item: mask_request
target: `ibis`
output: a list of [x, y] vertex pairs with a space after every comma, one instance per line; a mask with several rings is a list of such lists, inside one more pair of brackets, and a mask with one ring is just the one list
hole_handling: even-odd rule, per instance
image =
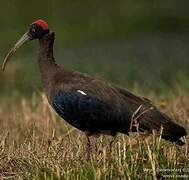
[[123, 133], [129, 136], [129, 132], [145, 132], [152, 133], [153, 130], [158, 131], [162, 130], [162, 138], [169, 141], [174, 142], [181, 146], [185, 144], [180, 138], [187, 135], [186, 130], [165, 114], [161, 112], [153, 105], [151, 101], [146, 98], [134, 95], [125, 89], [112, 84], [106, 81], [84, 73], [67, 69], [63, 66], [59, 66], [56, 62], [54, 57], [53, 48], [55, 36], [55, 33], [50, 31], [47, 23], [44, 20], [40, 19], [32, 23], [27, 31], [14, 46], [5, 57], [2, 67], [3, 71], [7, 63], [18, 49], [25, 43], [35, 39], [39, 40], [38, 62], [40, 70], [43, 88], [49, 103], [59, 116], [76, 128], [86, 133], [89, 147], [91, 143], [91, 136], [99, 134], [106, 134], [114, 136], [118, 133]]

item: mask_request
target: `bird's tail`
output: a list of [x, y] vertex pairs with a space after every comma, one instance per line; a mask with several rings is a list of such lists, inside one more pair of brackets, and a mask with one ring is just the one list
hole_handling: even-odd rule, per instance
[[150, 111], [148, 111], [142, 115], [139, 119], [139, 130], [145, 131], [145, 130], [149, 131], [156, 130], [161, 130], [159, 129], [163, 128], [162, 134], [162, 138], [169, 141], [174, 142], [179, 145], [181, 146], [185, 144], [184, 142], [180, 140], [180, 138], [187, 135], [187, 133], [185, 129], [179, 125], [177, 124], [170, 118], [166, 115], [157, 110], [154, 106]]
[[163, 129], [162, 138], [163, 138], [170, 141], [174, 142], [179, 145], [181, 146], [185, 144], [181, 139], [180, 141], [180, 138], [187, 135], [187, 133], [185, 129], [185, 128], [182, 127], [174, 122], [166, 115], [161, 113], [162, 115], [162, 120], [160, 121], [165, 122], [163, 125]]

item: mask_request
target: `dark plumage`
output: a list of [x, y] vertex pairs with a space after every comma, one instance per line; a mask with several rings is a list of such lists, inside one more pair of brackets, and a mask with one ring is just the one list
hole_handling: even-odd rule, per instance
[[[148, 99], [134, 95], [123, 88], [117, 87], [103, 80], [75, 71], [67, 70], [63, 67], [57, 65], [54, 60], [53, 53], [54, 33], [37, 33], [41, 36], [35, 38], [39, 38], [39, 53], [38, 58], [42, 79], [42, 84], [48, 100], [50, 104], [58, 114], [73, 126], [89, 134], [96, 134], [101, 133], [115, 135], [119, 132], [127, 134], [131, 131], [152, 132], [152, 130], [160, 130], [163, 126], [163, 132], [162, 137], [167, 140], [174, 142], [180, 145], [185, 144], [179, 139], [187, 134], [185, 129], [174, 122], [168, 117], [157, 109]], [[41, 26], [40, 24], [34, 23], [35, 26]]]

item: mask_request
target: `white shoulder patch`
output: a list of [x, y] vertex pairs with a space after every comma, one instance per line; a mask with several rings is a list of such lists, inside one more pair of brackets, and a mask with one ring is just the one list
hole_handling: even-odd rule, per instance
[[78, 90], [76, 91], [83, 95], [88, 95], [86, 93], [80, 90]]

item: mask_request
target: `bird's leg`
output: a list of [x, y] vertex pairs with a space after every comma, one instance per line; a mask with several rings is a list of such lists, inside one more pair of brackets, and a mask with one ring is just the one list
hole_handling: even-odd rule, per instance
[[94, 141], [93, 137], [93, 134], [87, 133], [86, 132], [87, 140], [87, 149], [86, 147], [87, 154], [87, 158], [89, 161], [90, 157], [90, 156], [92, 152], [93, 142], [94, 144], [93, 139]]
[[115, 134], [110, 142], [109, 147], [110, 148], [110, 152], [112, 152], [112, 148], [113, 144], [116, 140], [117, 136], [117, 134]]

